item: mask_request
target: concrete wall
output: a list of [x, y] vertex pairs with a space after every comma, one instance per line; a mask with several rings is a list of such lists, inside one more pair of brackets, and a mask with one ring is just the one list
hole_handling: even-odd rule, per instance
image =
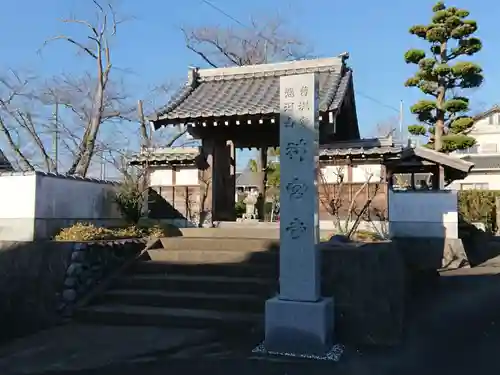
[[7, 175], [0, 174], [0, 240], [7, 241], [13, 240], [24, 241], [31, 241], [34, 237], [34, 220], [35, 216], [36, 178], [36, 174], [26, 175]]
[[439, 191], [395, 192], [390, 190], [388, 193], [389, 231], [390, 237], [425, 237], [448, 238], [458, 238], [458, 212], [457, 191]]
[[37, 172], [30, 173], [6, 173], [0, 174], [0, 235], [0, 241], [31, 241], [35, 239], [44, 239], [52, 237], [60, 228], [71, 225], [77, 221], [91, 222], [101, 225], [120, 225], [123, 221], [122, 216], [114, 199], [116, 185], [110, 182], [48, 174]]

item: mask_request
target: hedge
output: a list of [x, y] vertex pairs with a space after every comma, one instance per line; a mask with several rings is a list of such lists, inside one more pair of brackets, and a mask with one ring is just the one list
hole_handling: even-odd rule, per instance
[[458, 207], [460, 219], [463, 222], [469, 223], [480, 222], [484, 224], [487, 231], [495, 232], [500, 224], [496, 222], [496, 212], [497, 208], [495, 202], [497, 197], [500, 197], [500, 190], [463, 190], [458, 193]]

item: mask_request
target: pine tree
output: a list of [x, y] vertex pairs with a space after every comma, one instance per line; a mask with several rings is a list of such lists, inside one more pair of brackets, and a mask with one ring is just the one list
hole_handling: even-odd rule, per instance
[[478, 27], [476, 21], [468, 19], [469, 11], [452, 7], [446, 7], [443, 2], [438, 2], [433, 8], [433, 14], [431, 23], [427, 25], [416, 25], [410, 28], [410, 33], [424, 40], [430, 44], [430, 55], [419, 49], [412, 49], [406, 52], [404, 56], [406, 63], [418, 65], [418, 70], [415, 75], [406, 81], [405, 86], [419, 88], [423, 93], [432, 97], [432, 99], [421, 100], [411, 107], [411, 112], [416, 115], [420, 124], [408, 126], [409, 133], [416, 136], [428, 136], [427, 146], [442, 152], [449, 152], [470, 147], [475, 144], [475, 139], [466, 135], [473, 125], [473, 119], [466, 115], [469, 110], [469, 99], [461, 94], [462, 89], [475, 88], [480, 86], [483, 81], [482, 68], [475, 63], [462, 60], [462, 56], [471, 56], [481, 50], [482, 46], [481, 40], [473, 36]]

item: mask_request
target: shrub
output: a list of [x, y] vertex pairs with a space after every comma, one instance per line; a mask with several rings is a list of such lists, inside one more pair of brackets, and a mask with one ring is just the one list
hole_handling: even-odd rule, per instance
[[242, 202], [244, 201], [239, 201], [235, 203], [235, 213], [237, 218], [243, 217], [246, 211], [246, 207], [245, 203]]
[[132, 175], [128, 175], [120, 186], [115, 198], [115, 200], [123, 217], [128, 223], [136, 225], [139, 221], [141, 217], [145, 200], [145, 193], [148, 189], [145, 189], [144, 181], [140, 177]]
[[70, 241], [79, 242], [120, 239], [154, 237], [158, 238], [167, 237], [172, 230], [168, 226], [154, 225], [150, 227], [141, 227], [133, 225], [117, 228], [110, 228], [98, 227], [92, 224], [84, 223], [77, 223], [67, 228], [63, 228], [53, 239], [57, 241]]
[[483, 223], [488, 231], [496, 231], [498, 223], [496, 223], [496, 198], [500, 196], [500, 191], [494, 190], [464, 190], [459, 192], [458, 197], [458, 205], [460, 220], [466, 223], [480, 222]]
[[107, 228], [97, 227], [92, 224], [82, 223], [77, 223], [67, 228], [63, 228], [54, 238], [55, 240], [60, 241], [85, 241], [102, 240], [109, 239], [113, 238], [113, 232]]

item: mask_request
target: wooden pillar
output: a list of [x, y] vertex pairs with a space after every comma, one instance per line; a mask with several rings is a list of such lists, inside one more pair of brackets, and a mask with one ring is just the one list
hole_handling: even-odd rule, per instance
[[230, 187], [234, 185], [233, 178], [231, 178], [231, 146], [227, 144], [226, 140], [218, 139], [214, 141], [213, 158], [212, 199], [212, 216], [214, 221], [236, 221], [234, 202], [234, 188]]
[[229, 178], [227, 186], [227, 192], [228, 196], [227, 196], [229, 208], [231, 214], [230, 221], [236, 221], [236, 212], [235, 208], [236, 198], [236, 149], [234, 144], [231, 140], [227, 142], [229, 152], [230, 164], [230, 169]]
[[200, 166], [200, 185], [199, 206], [200, 226], [206, 223], [210, 225], [212, 221], [213, 201], [212, 190], [214, 151], [214, 143], [212, 139], [202, 139], [202, 143], [201, 152], [206, 162], [205, 165]]
[[268, 162], [267, 158], [268, 152], [268, 147], [261, 147], [259, 150], [258, 166], [259, 170], [259, 200], [257, 206], [259, 220], [264, 221], [265, 217], [265, 208], [267, 184], [267, 175], [266, 171]]

